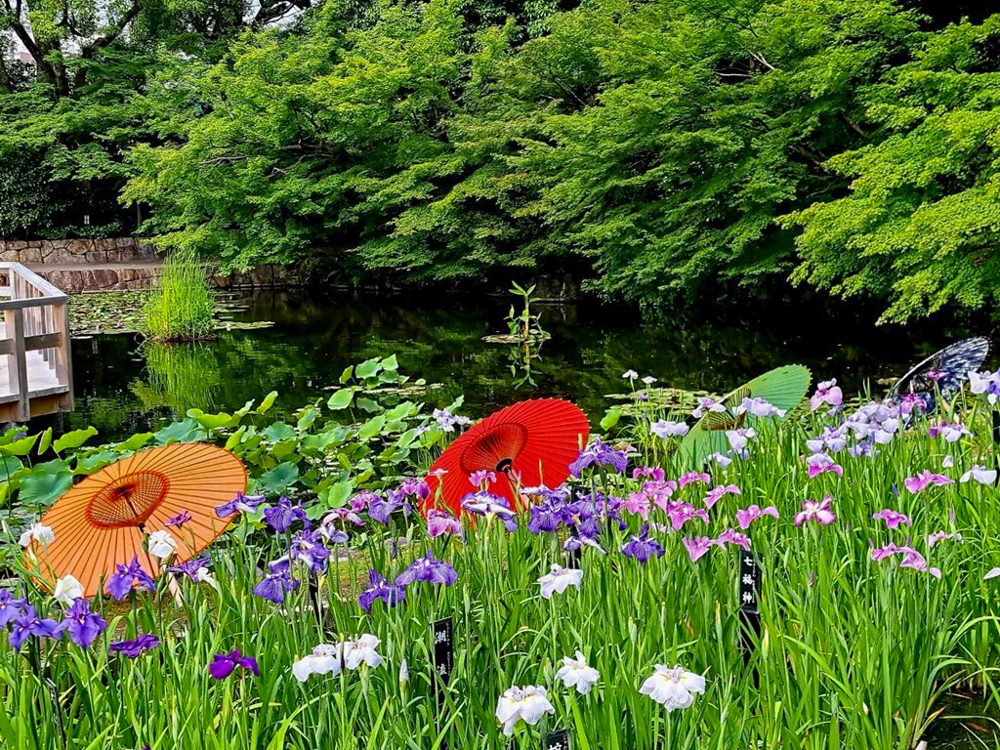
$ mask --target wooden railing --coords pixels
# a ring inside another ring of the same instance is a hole
[[[0,262],[0,310],[3,314],[4,339],[0,339],[0,421],[26,421],[32,417],[73,408],[71,351],[67,295],[34,272],[17,262]]]

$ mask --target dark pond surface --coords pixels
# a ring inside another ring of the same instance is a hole
[[[844,386],[857,389],[902,372],[907,364],[957,337],[989,332],[973,325],[927,325],[914,329],[873,326],[874,315],[817,304],[780,304],[761,312],[757,303],[675,320],[644,321],[636,312],[587,304],[539,306],[544,328],[551,334],[532,363],[529,383],[517,347],[484,342],[483,335],[505,332],[509,298],[495,297],[337,294],[318,298],[313,291],[296,290],[248,296],[243,319],[275,321],[274,328],[220,333],[215,341],[142,347],[133,335],[111,335],[73,341],[73,360],[77,410],[71,414],[37,420],[35,425],[71,429],[93,424],[108,441],[160,426],[193,408],[232,410],[275,389],[281,394],[277,405],[288,412],[326,393],[346,366],[370,357],[397,353],[402,372],[443,386],[429,392],[426,399],[442,407],[464,392],[466,413],[475,417],[524,397],[559,395],[575,400],[592,416],[600,416],[609,403],[604,395],[626,389],[621,374],[629,368],[658,379],[658,385],[723,392],[771,367],[796,362],[807,364],[818,378],[836,377]]]

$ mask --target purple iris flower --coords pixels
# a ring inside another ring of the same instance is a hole
[[[581,452],[578,458],[569,467],[573,476],[579,478],[584,468],[593,464],[611,467],[617,474],[623,472],[627,466],[627,457],[625,452],[617,450],[606,444],[599,438],[595,438],[593,442]]]
[[[376,496],[368,505],[368,514],[371,519],[383,525],[388,524],[390,517],[395,513],[400,512],[407,519],[413,512],[411,504],[405,499],[406,495],[403,491],[396,492],[389,490],[386,499]]]
[[[252,672],[255,676],[259,676],[260,672],[257,662],[253,657],[243,656],[239,650],[234,650],[226,654],[214,654],[208,668],[209,673],[212,678],[218,680],[224,679],[232,674],[236,667],[240,667],[244,670]]]
[[[197,557],[167,568],[167,572],[181,574],[185,575],[192,581],[197,583],[201,580],[197,572],[202,568],[207,568],[210,563],[210,559],[207,554],[202,556]]]
[[[586,503],[592,505],[595,510],[596,519],[603,521],[612,521],[617,524],[619,530],[623,531],[628,528],[628,524],[621,516],[619,512],[624,506],[622,499],[614,496],[605,496],[599,492],[591,494],[581,492],[578,496],[578,502]],[[595,519],[593,524],[594,532],[591,536],[595,536],[600,532]]]
[[[143,587],[155,592],[156,588],[155,582],[148,573],[143,570],[136,555],[128,565],[116,564],[116,571],[108,580],[105,589],[116,601],[122,600],[131,590],[136,583]]]
[[[349,506],[356,514],[366,510],[374,500],[380,499],[379,495],[373,491],[369,490],[363,490],[352,496],[349,502]]]
[[[99,635],[105,631],[107,623],[100,615],[91,611],[89,601],[78,597],[65,613],[65,619],[62,625],[72,642],[84,649],[88,649],[92,645]]]
[[[307,522],[306,512],[299,505],[292,503],[286,496],[280,496],[277,503],[264,510],[265,521],[275,532],[280,533],[287,531],[296,520]]]
[[[375,600],[380,599],[391,609],[405,600],[405,587],[391,582],[372,568],[369,572],[369,586],[362,591],[358,598],[359,605],[367,614]]]
[[[530,517],[527,523],[527,529],[533,534],[538,534],[542,532],[556,532],[563,520],[564,502],[553,498],[544,500],[540,503],[530,508]]]
[[[457,574],[453,567],[448,563],[434,558],[430,549],[425,556],[416,560],[396,578],[396,585],[407,586],[418,581],[449,586],[458,580]]]
[[[192,520],[192,515],[187,510],[183,510],[182,512],[172,517],[165,522],[164,526],[172,526],[178,528],[182,528],[184,525]]]
[[[572,502],[564,504],[561,513],[563,522],[580,536],[596,537],[600,532],[598,521],[598,509],[592,501],[580,498]]]
[[[215,512],[218,518],[225,518],[231,516],[236,513],[253,513],[266,500],[266,496],[248,496],[240,492],[234,500],[216,507]]]
[[[291,558],[304,561],[312,573],[317,574],[326,570],[331,552],[322,544],[322,534],[318,531],[302,530],[293,536],[291,544]]]
[[[9,637],[9,642],[14,649],[19,650],[24,641],[30,636],[53,638],[57,639],[61,638],[63,626],[54,619],[40,618],[36,615],[33,606],[25,605],[22,613],[14,620]]]
[[[24,613],[27,604],[25,600],[14,598],[9,589],[0,589],[0,627],[6,628],[9,624]]]
[[[626,556],[635,558],[638,562],[643,563],[647,562],[652,556],[662,557],[665,552],[664,548],[654,538],[650,538],[648,534],[649,530],[648,524],[644,524],[639,535],[632,535],[630,541],[621,547],[621,552]]]
[[[273,572],[255,585],[253,591],[256,596],[269,600],[276,604],[282,604],[285,594],[298,588],[300,582],[291,576],[286,569],[277,572]]]
[[[150,634],[143,634],[134,639],[116,642],[111,643],[108,648],[110,652],[117,652],[130,659],[135,659],[143,653],[155,648],[160,644],[160,640],[157,636]]]

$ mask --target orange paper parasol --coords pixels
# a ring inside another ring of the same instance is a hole
[[[589,423],[583,411],[573,404],[559,399],[541,399],[521,402],[489,415],[455,440],[433,464],[428,481],[432,494],[422,505],[424,512],[436,502],[441,502],[458,516],[462,498],[477,489],[470,484],[469,475],[477,471],[494,471],[499,479],[489,488],[491,492],[506,498],[514,509],[519,509],[520,503],[516,496],[515,484],[518,480],[522,486],[544,485],[553,488],[561,484],[569,475],[569,467],[589,438]]]
[[[219,518],[215,513],[216,507],[230,501],[247,487],[247,472],[241,461],[230,452],[213,445],[197,443],[181,443],[146,450],[116,462],[87,477],[61,497],[40,520],[53,530],[54,540],[46,545],[35,542],[28,550],[37,557],[37,569],[43,580],[51,587],[57,579],[71,574],[83,585],[87,598],[98,594],[116,569],[116,564],[127,564],[137,555],[143,568],[156,577],[159,573],[159,561],[143,549],[145,536],[165,528],[174,538],[178,545],[171,562],[175,564],[191,558],[215,540],[229,524],[233,516]],[[165,526],[168,520],[186,512],[191,518],[178,528]]]

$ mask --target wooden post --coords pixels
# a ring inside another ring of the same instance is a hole
[[[12,343],[13,350],[10,362],[10,387],[18,394],[18,415],[19,421],[27,421],[30,417],[30,398],[24,336],[24,316],[22,307],[6,311],[11,317],[7,324],[7,334]]]
[[[68,302],[63,302],[53,307],[55,319],[55,331],[62,333],[60,343],[56,351],[56,372],[58,384],[67,386],[68,390],[62,399],[61,408],[70,412],[74,407],[74,396],[71,351],[71,337],[68,310]]]

